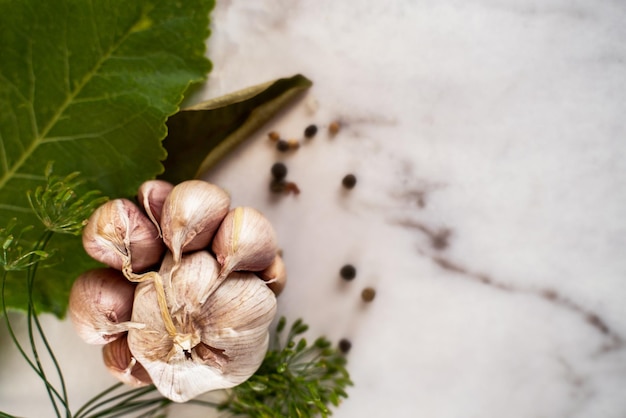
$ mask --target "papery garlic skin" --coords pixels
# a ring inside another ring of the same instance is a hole
[[[225,281],[215,287],[217,265],[209,259],[213,257],[205,250],[183,256],[180,265],[172,275],[172,287],[177,299],[184,299],[186,303],[171,312],[171,317],[176,329],[176,336],[168,332],[159,309],[155,287],[148,281],[139,284],[136,291],[132,320],[146,324],[146,328],[129,331],[128,337],[129,347],[134,356],[146,369],[160,393],[175,402],[184,402],[208,391],[233,387],[247,380],[260,366],[267,350],[269,338],[268,328],[276,313],[276,300],[274,295],[260,279],[250,273],[234,273]],[[196,266],[208,266],[208,272],[198,271]]]
[[[161,236],[160,224],[163,206],[167,197],[170,193],[174,186],[169,182],[161,180],[149,180],[142,183],[138,190],[137,200],[144,210],[159,232],[159,236]]]
[[[131,327],[142,327],[142,325],[129,322],[131,317],[135,289],[135,285],[125,279],[122,273],[116,270],[108,268],[102,268],[87,271],[77,278],[71,287],[68,309],[69,316],[79,336],[86,342],[90,344],[106,344],[118,338]]]
[[[171,275],[173,271],[181,277],[189,275],[202,274],[202,280],[194,281],[192,286],[187,286],[185,281],[178,280],[176,287],[172,284],[168,287],[170,307],[174,310],[178,309],[181,303],[188,304],[192,306],[205,303],[206,299],[213,293],[220,283],[217,279],[220,270],[220,266],[213,256],[206,251],[201,251],[194,253],[186,254],[184,263],[177,266],[172,253],[168,251],[162,262],[159,273],[163,277],[168,278],[168,284],[171,280]]]
[[[261,271],[268,267],[273,262],[278,250],[276,234],[269,220],[262,215],[258,210],[250,207],[237,207],[228,213],[217,231],[213,240],[212,249],[222,267],[220,274],[222,279],[229,275],[232,271]]]
[[[163,206],[161,217],[161,228],[164,242],[173,254],[174,261],[178,263],[183,252],[198,250],[208,246],[217,228],[228,211],[230,204],[230,197],[224,190],[217,186],[208,182],[199,180],[189,180],[176,185],[169,194]]]
[[[120,381],[133,387],[140,387],[147,386],[153,382],[144,367],[133,357],[128,346],[127,335],[125,334],[119,338],[105,345],[102,351],[104,364],[108,371]]]
[[[272,264],[262,271],[255,274],[265,281],[267,286],[273,291],[276,296],[279,296],[285,288],[287,277],[286,268],[283,259],[277,254]]]
[[[159,234],[156,228],[134,203],[127,199],[116,199],[107,202],[96,209],[89,219],[83,231],[82,240],[84,249],[92,258],[118,270],[124,269],[130,260],[133,271],[142,271],[158,262],[165,250],[163,243],[159,238]]]

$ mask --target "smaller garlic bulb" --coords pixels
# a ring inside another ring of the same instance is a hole
[[[144,367],[133,357],[128,346],[127,335],[125,334],[119,338],[105,345],[102,352],[103,356],[103,361],[108,371],[120,381],[133,387],[140,387],[147,386],[153,382]]]
[[[92,258],[118,270],[127,270],[131,265],[133,271],[141,271],[157,263],[160,259],[165,249],[162,242],[159,238],[156,228],[134,203],[126,199],[116,199],[107,202],[96,209],[89,219],[82,236],[83,245],[86,251]]]
[[[130,323],[135,289],[135,285],[126,280],[122,273],[116,270],[108,268],[101,268],[85,272],[75,280],[71,289],[68,308],[69,316],[79,336],[89,344],[106,344],[118,338],[131,328],[142,328],[143,324]]]
[[[256,209],[249,207],[237,207],[227,214],[219,228],[213,240],[212,248],[221,266],[220,277],[221,281],[233,271],[261,271],[268,267],[274,260],[278,249],[276,235],[271,223]]]
[[[277,296],[282,292],[286,284],[287,277],[286,270],[284,263],[282,259],[279,255],[276,255],[274,260],[271,265],[262,271],[255,274],[265,281],[267,285],[274,293]]]
[[[183,252],[202,249],[208,246],[218,226],[228,211],[230,204],[230,198],[224,190],[217,186],[208,182],[199,180],[189,180],[176,185],[169,194],[163,206],[161,217],[161,225],[163,240],[173,255],[175,264],[179,264]]]
[[[137,199],[144,210],[159,232],[159,236],[161,236],[161,232],[160,225],[162,210],[165,201],[174,186],[170,183],[162,180],[148,180],[139,187]]]

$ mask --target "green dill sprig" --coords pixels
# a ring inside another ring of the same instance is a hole
[[[109,199],[101,195],[101,191],[93,190],[79,196],[75,190],[85,182],[78,178],[81,173],[75,172],[63,177],[52,175],[52,166],[50,162],[45,170],[46,180],[45,186],[38,186],[34,192],[28,191],[28,199],[33,210],[47,230],[58,233],[80,235],[91,213],[99,206]]]
[[[308,330],[308,326],[299,319],[293,323],[285,341],[281,345],[281,335],[287,323],[283,316],[279,321],[273,343],[258,371],[247,381],[232,389],[228,398],[219,408],[240,416],[246,416],[252,418],[295,417],[327,417],[333,414],[329,405],[338,406],[342,398],[347,398],[346,387],[352,385],[346,366],[346,358],[324,337],[317,338],[309,347],[305,338],[295,339]]]
[[[34,229],[32,225],[23,228],[16,233],[14,231],[17,224],[17,218],[12,218],[5,228],[0,228],[0,265],[5,272],[12,271],[18,271],[25,270],[37,263],[46,259],[50,256],[50,253],[37,248],[26,251],[20,243],[21,238],[24,233]]]

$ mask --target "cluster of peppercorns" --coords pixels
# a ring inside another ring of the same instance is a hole
[[[300,190],[297,184],[294,182],[286,180],[288,170],[286,165],[282,162],[277,162],[272,165],[271,170],[272,179],[270,183],[270,190],[275,193],[287,193],[299,194]],[[282,139],[279,133],[275,131],[270,131],[268,136],[272,141],[276,142],[276,149],[283,152],[300,148],[300,141],[296,139],[290,139],[288,140]],[[343,177],[341,184],[346,189],[351,189],[355,187],[357,180],[355,174],[348,174]],[[318,130],[317,125],[311,124],[306,127],[304,131],[304,139],[312,139],[317,134]],[[339,132],[341,124],[336,121],[329,124],[328,129],[329,135],[334,136]]]

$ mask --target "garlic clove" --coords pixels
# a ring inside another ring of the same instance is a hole
[[[146,386],[152,383],[151,379],[144,367],[133,357],[128,346],[127,335],[122,335],[121,337],[107,344],[103,348],[103,361],[108,371],[119,380],[124,383],[134,387],[139,387]]]
[[[68,310],[69,316],[79,336],[86,342],[90,344],[106,344],[118,338],[131,328],[136,327],[143,327],[143,325],[130,322],[135,289],[135,285],[125,279],[122,273],[116,270],[108,268],[102,268],[85,272],[75,280],[71,289]]]
[[[141,271],[155,264],[160,260],[165,248],[159,238],[157,229],[135,204],[126,199],[116,199],[107,202],[96,209],[89,219],[82,236],[83,245],[86,251],[92,258],[118,270],[124,269],[130,265],[133,271]]]
[[[277,252],[277,241],[275,232],[269,220],[262,215],[258,210],[250,207],[237,207],[227,214],[219,228],[213,240],[212,249],[222,267],[220,273],[221,281],[233,271],[261,271],[268,267],[273,261]]]
[[[287,277],[286,270],[282,257],[276,255],[272,264],[262,271],[255,274],[259,276],[274,293],[277,296],[282,292],[286,284]]]
[[[171,313],[176,332],[174,336],[169,333],[158,306],[156,289],[149,281],[138,284],[131,320],[147,324],[144,329],[133,329],[128,332],[128,343],[134,357],[144,366],[160,393],[175,402],[184,402],[208,391],[233,387],[249,378],[259,367],[266,353],[269,337],[268,328],[276,313],[276,298],[263,282],[252,274],[236,273],[210,293],[205,303],[187,303]],[[206,278],[203,271],[188,272],[186,264],[190,255],[183,256],[180,266],[172,277],[172,287],[187,292],[206,288]]]
[[[158,274],[167,279],[168,289],[172,297],[170,300],[171,306],[175,311],[179,305],[179,301],[185,301],[186,304],[192,305],[204,303],[213,291],[219,286],[218,275],[220,267],[216,260],[206,251],[199,251],[184,255],[184,261],[178,266],[176,266],[172,254],[167,252]],[[184,280],[184,276],[199,275],[203,276],[201,281],[194,281]],[[175,280],[177,286],[172,286],[173,281],[172,275],[181,277]]]
[[[164,203],[161,218],[161,228],[164,242],[173,254],[175,263],[179,263],[183,252],[198,250],[208,246],[218,226],[228,211],[230,204],[230,198],[224,190],[217,186],[208,182],[199,180],[189,180],[176,185],[170,193]]]
[[[201,340],[212,351],[203,353],[207,361],[212,361],[222,365],[226,378],[232,386],[238,385],[248,379],[258,368],[263,360],[267,350],[269,333],[268,328],[276,313],[276,297],[258,277],[251,273],[245,272],[234,272],[227,278],[208,299],[198,320],[198,324],[202,330]],[[246,301],[245,305],[237,306],[242,301]]]
[[[165,201],[174,186],[170,183],[162,180],[147,180],[139,188],[137,197],[138,201],[146,213],[157,229],[160,237],[161,235],[160,223],[162,210]]]

